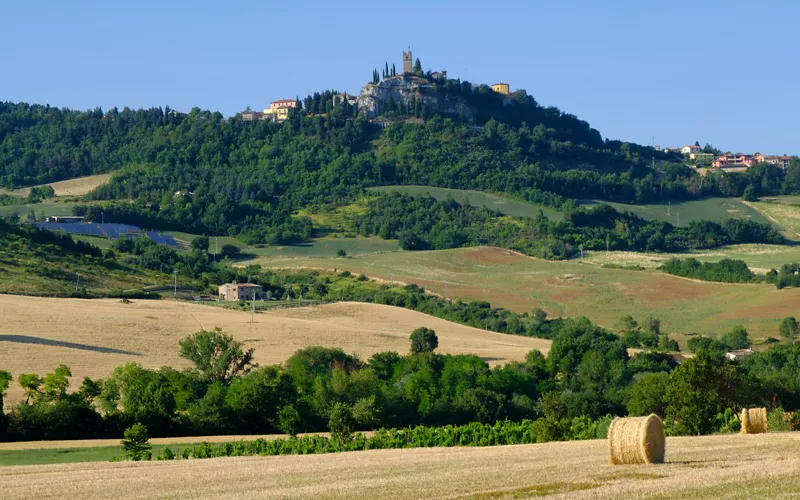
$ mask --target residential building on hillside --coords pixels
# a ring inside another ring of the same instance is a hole
[[[431,74],[431,78],[435,80],[447,80],[447,70],[443,70],[439,72],[434,72]]]
[[[687,145],[681,148],[681,152],[685,155],[689,155],[693,153],[699,153],[701,152],[701,148],[699,146],[695,145]]]
[[[496,83],[491,86],[494,91],[501,94],[505,95],[509,95],[510,93],[510,87],[508,83],[504,83],[500,82],[501,83]]]
[[[698,161],[713,161],[715,155],[711,153],[706,153],[698,152],[696,153],[691,153],[689,156],[691,160]]]
[[[271,119],[280,123],[287,119],[290,110],[296,108],[297,104],[296,100],[292,99],[284,99],[271,102],[269,108],[264,109],[263,114],[266,119]]]
[[[760,161],[752,155],[738,153],[734,154],[723,155],[719,157],[712,162],[712,167],[719,168],[732,168],[751,167]]]
[[[254,300],[263,300],[265,296],[263,290],[262,286],[254,284],[247,284],[227,283],[218,287],[219,299],[227,301]]]
[[[759,162],[765,162],[774,164],[779,167],[785,170],[789,165],[791,161],[791,156],[784,155],[780,156],[774,155],[767,155],[759,154],[755,156]]]

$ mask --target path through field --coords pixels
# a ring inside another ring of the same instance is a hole
[[[494,364],[523,359],[530,350],[539,349],[546,353],[551,341],[495,333],[460,325],[406,309],[373,304],[347,303],[279,310],[256,314],[216,307],[164,300],[158,301],[133,300],[131,304],[123,304],[118,300],[61,299],[0,295],[0,369],[10,370],[15,378],[21,373],[47,374],[63,362],[73,371],[73,384],[79,384],[83,377],[108,377],[116,366],[132,361],[149,368],[168,366],[178,368],[187,367],[188,363],[178,356],[179,341],[196,330],[219,327],[255,350],[255,359],[260,364],[281,364],[298,349],[312,345],[343,348],[345,352],[358,354],[364,360],[381,351],[408,352],[410,332],[422,325],[436,330],[439,340],[439,353],[475,354]],[[21,399],[23,391],[14,381],[6,399],[7,406]]]
[[[230,458],[160,462],[95,463],[0,467],[4,498],[13,499],[87,498],[100,499],[200,498],[215,499],[283,498],[379,499],[442,498],[488,499],[537,497],[581,499],[658,498],[781,498],[800,495],[800,433],[778,433],[774,434],[668,438],[666,465],[608,466],[606,440],[480,448],[439,448],[353,452],[341,454],[297,456]]]

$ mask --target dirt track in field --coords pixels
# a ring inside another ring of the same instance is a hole
[[[550,341],[495,333],[460,325],[410,310],[388,306],[358,303],[341,303],[273,311],[256,314],[208,306],[163,300],[157,301],[134,300],[131,304],[123,304],[116,300],[61,299],[0,295],[0,369],[10,370],[15,378],[21,373],[49,373],[62,362],[73,370],[73,384],[79,384],[84,376],[95,378],[108,377],[115,367],[131,361],[153,368],[168,366],[180,368],[189,364],[178,356],[179,340],[198,330],[219,327],[255,350],[256,361],[261,364],[281,364],[298,349],[312,345],[343,348],[345,352],[357,354],[364,360],[381,351],[408,352],[410,331],[422,326],[433,328],[439,337],[439,353],[476,354],[492,364],[522,359],[533,348],[548,352]],[[21,399],[22,393],[15,379],[6,398],[7,405]]]

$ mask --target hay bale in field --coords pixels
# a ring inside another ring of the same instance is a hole
[[[751,409],[743,409],[741,415],[741,432],[744,434],[749,434],[766,433],[768,430],[768,417],[766,408],[755,408]]]
[[[654,414],[644,417],[615,418],[610,425],[608,432],[609,454],[611,465],[626,464],[636,464],[663,463],[665,451],[665,434],[661,419]]]

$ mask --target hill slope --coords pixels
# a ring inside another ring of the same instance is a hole
[[[533,348],[548,352],[550,341],[485,331],[453,323],[410,310],[374,304],[348,303],[271,311],[252,316],[248,313],[215,307],[169,301],[134,300],[130,305],[116,300],[51,299],[0,295],[2,318],[0,325],[0,369],[10,370],[15,377],[22,373],[48,373],[61,363],[70,366],[77,384],[84,376],[107,377],[115,367],[132,360],[149,368],[190,366],[178,355],[180,339],[202,328],[219,327],[254,349],[259,364],[281,364],[298,349],[312,345],[340,347],[365,359],[378,352],[389,351],[408,352],[410,331],[422,326],[433,328],[439,337],[439,353],[476,354],[493,364],[522,359]],[[6,404],[21,399],[21,389],[15,382],[10,389]]]
[[[591,441],[479,448],[444,448],[355,452],[342,454],[131,463],[103,463],[7,467],[0,467],[6,498],[135,498],[169,496],[177,492],[192,498],[415,498],[467,498],[476,499],[548,497],[617,499],[622,498],[771,498],[795,496],[800,489],[800,433],[779,433],[762,435],[732,435],[667,439],[667,464],[655,466],[608,466],[606,441]]]

